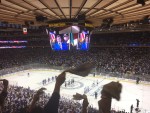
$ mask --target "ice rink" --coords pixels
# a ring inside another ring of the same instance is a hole
[[[136,106],[136,99],[138,99],[140,100],[139,107],[141,109],[141,113],[150,113],[150,83],[148,83],[142,82],[138,85],[135,84],[135,81],[131,80],[121,79],[117,78],[113,78],[105,76],[98,76],[94,77],[91,75],[90,75],[87,77],[81,77],[67,73],[66,79],[66,83],[72,79],[74,79],[74,84],[66,87],[65,87],[64,83],[63,86],[61,88],[61,96],[64,96],[70,98],[76,93],[78,93],[83,94],[84,92],[85,87],[89,87],[89,91],[87,94],[89,101],[90,105],[94,105],[92,106],[98,108],[98,107],[97,103],[100,98],[100,92],[104,84],[108,83],[112,81],[119,81],[123,86],[122,94],[121,95],[121,99],[119,102],[115,100],[113,100],[112,104],[112,108],[116,108],[114,109],[118,110],[127,109],[125,110],[129,112],[130,110],[130,107],[133,103],[134,109]],[[32,89],[36,90],[42,87],[43,87],[47,88],[46,92],[51,94],[54,88],[55,82],[55,81],[49,83],[43,86],[42,81],[42,80],[50,78],[52,78],[52,76],[56,76],[62,72],[58,70],[46,69],[30,69],[32,70],[27,70],[15,73],[9,74],[3,77],[4,78],[9,80],[10,82],[10,84],[15,85],[26,87],[30,87]],[[94,96],[95,91],[99,92],[98,93],[98,97],[96,100]],[[30,74],[28,77],[28,73],[30,73]]]

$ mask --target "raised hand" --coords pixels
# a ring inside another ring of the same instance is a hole
[[[82,113],[87,113],[87,111],[88,113],[87,108],[89,104],[87,97],[85,97],[83,101]]]
[[[60,86],[65,82],[66,78],[66,74],[67,73],[63,72],[59,75],[58,76],[56,79],[56,85],[59,86]]]
[[[56,79],[56,84],[55,85],[54,92],[55,92],[59,93],[60,91],[60,86],[64,83],[66,79],[66,75],[65,71],[63,72],[59,75],[58,76]]]
[[[83,103],[83,107],[86,108],[87,108],[89,104],[86,94],[85,96],[83,95],[84,98]]]
[[[38,101],[40,96],[40,95],[44,93],[44,90],[46,90],[46,88],[40,88],[36,93],[34,96],[33,100],[36,101]]]

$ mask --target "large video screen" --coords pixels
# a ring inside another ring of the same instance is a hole
[[[70,34],[56,34],[56,32],[55,31],[51,32],[50,30],[49,35],[50,44],[52,49],[52,50],[57,51],[66,51],[70,50]]]
[[[78,50],[82,50],[86,51],[89,50],[90,42],[90,38],[89,31],[84,31],[83,29],[83,31],[79,33],[78,40]]]
[[[82,31],[79,27],[75,26],[70,26],[72,27],[64,28],[63,30],[53,29],[46,29],[46,32],[49,36],[50,45],[53,51],[62,51],[75,50],[88,51],[90,46],[90,35],[89,30],[85,29],[87,28],[82,28]]]

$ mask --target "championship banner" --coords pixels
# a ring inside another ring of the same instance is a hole
[[[85,23],[85,27],[89,27],[93,28],[94,26],[91,24]]]
[[[27,34],[27,28],[23,28],[23,34]]]
[[[71,22],[59,22],[57,23],[49,23],[49,27],[59,27],[72,26],[83,26],[93,28],[94,26],[92,24],[83,22],[77,22],[79,23]]]
[[[62,27],[66,26],[66,23],[53,23],[48,25],[50,26],[48,27]]]

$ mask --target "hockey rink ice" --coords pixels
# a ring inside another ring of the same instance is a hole
[[[103,86],[103,85],[112,81],[120,81],[118,82],[122,83],[123,87],[121,95],[121,100],[119,101],[117,101],[113,99],[112,104],[112,108],[117,109],[115,110],[120,110],[127,109],[125,110],[129,112],[130,110],[130,106],[133,104],[134,109],[136,106],[136,99],[139,99],[140,103],[139,104],[139,108],[141,109],[141,113],[150,113],[150,83],[142,82],[138,85],[136,85],[134,80],[121,79],[117,78],[113,78],[105,76],[96,75],[96,77],[94,77],[91,75],[90,75],[87,77],[82,77],[68,73],[67,72],[66,81],[67,82],[72,79],[74,79],[74,84],[66,87],[65,86],[64,84],[62,85],[60,93],[61,93],[61,96],[64,96],[68,98],[72,98],[72,94],[73,95],[77,93],[83,94],[84,93],[84,89],[85,87],[89,87],[90,91],[86,94],[88,96],[89,104],[96,108],[98,108],[98,104],[97,104],[100,99],[100,93]],[[8,79],[10,82],[10,84],[15,85],[26,87],[30,87],[32,89],[37,90],[42,87],[44,87],[48,90],[44,91],[51,94],[53,91],[55,83],[55,81],[49,83],[43,86],[42,81],[42,80],[50,78],[52,78],[52,76],[56,76],[60,74],[61,72],[60,70],[46,69],[30,69],[32,70],[27,70],[14,73],[3,76],[3,78]],[[98,98],[96,100],[94,94],[97,90],[98,94]],[[28,77],[28,73],[30,74]]]

